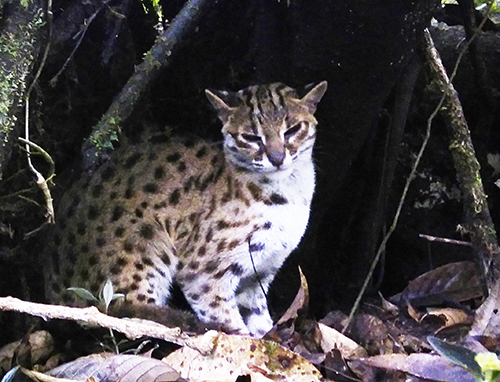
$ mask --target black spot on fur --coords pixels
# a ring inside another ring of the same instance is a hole
[[[120,257],[116,262],[116,263],[118,266],[123,268],[123,267],[127,265],[128,262],[126,258],[122,257]]]
[[[179,203],[180,197],[180,189],[175,189],[171,194],[169,198],[169,203],[172,205],[176,205]]]
[[[136,207],[135,214],[137,218],[143,218],[143,213],[141,209],[137,208]]]
[[[235,240],[231,241],[228,245],[228,249],[231,250],[235,248],[239,244],[239,240]]]
[[[210,228],[207,233],[205,239],[205,240],[207,243],[211,241],[213,237],[213,230]]]
[[[138,262],[137,261],[134,265],[136,269],[140,271],[144,270],[144,265],[142,263]]]
[[[175,163],[176,162],[181,158],[181,155],[178,151],[167,156],[167,162],[171,163]]]
[[[130,187],[128,187],[125,192],[124,197],[127,199],[131,199],[133,197],[134,193],[133,189]]]
[[[136,296],[137,300],[142,302],[146,300],[146,296],[143,294],[139,294]]]
[[[216,260],[211,260],[207,262],[204,269],[205,269],[205,272],[210,273],[212,273],[217,269],[218,265],[219,262]]]
[[[154,204],[153,208],[156,210],[158,210],[166,207],[166,205],[167,205],[165,201],[162,201],[162,202]]]
[[[115,229],[115,237],[120,238],[124,236],[125,230],[124,228],[120,226]]]
[[[99,247],[103,247],[106,243],[105,239],[101,237],[98,237],[96,240],[96,245]]]
[[[131,253],[133,250],[133,246],[131,242],[129,241],[125,241],[124,246],[123,244],[123,248],[126,252]]]
[[[134,279],[137,283],[138,282],[142,281],[142,277],[137,273],[133,275],[133,281]]]
[[[158,191],[158,186],[154,183],[147,183],[147,184],[143,186],[143,188],[144,192],[149,193],[157,193]]]
[[[96,255],[94,254],[89,257],[88,262],[89,266],[94,266],[98,263],[98,259]]]
[[[125,211],[123,207],[119,206],[116,206],[113,210],[111,218],[111,222],[114,222],[119,220]]]
[[[206,156],[207,152],[207,148],[206,146],[202,146],[196,153],[195,155],[196,157],[201,159],[202,158],[205,156]]]
[[[254,244],[250,244],[249,248],[250,252],[254,252],[261,251],[265,248],[265,244],[263,243],[252,243]]]
[[[105,182],[113,178],[115,174],[116,170],[115,169],[112,165],[107,165],[109,166],[105,167],[101,174],[101,180]]]
[[[159,166],[155,168],[154,173],[154,178],[157,180],[162,179],[165,175],[165,171],[163,167],[161,166]]]
[[[242,274],[243,273],[243,269],[239,264],[235,263],[234,263],[229,266],[228,270],[232,272],[234,275],[238,276]]]
[[[202,257],[203,256],[206,254],[206,248],[207,247],[203,246],[199,248],[198,251],[198,256]]]
[[[247,183],[247,187],[250,192],[252,196],[255,201],[261,201],[262,199],[262,189],[256,184],[252,182]]]
[[[217,251],[221,252],[222,251],[225,249],[226,245],[226,241],[225,239],[221,239],[218,244],[217,247]]]
[[[271,204],[279,205],[283,205],[288,203],[288,200],[284,197],[281,195],[276,193],[272,193],[269,200]]]
[[[148,257],[142,257],[142,261],[145,266],[150,267],[154,266],[154,264],[152,260]]]
[[[81,222],[77,224],[77,233],[82,236],[85,235],[86,231],[86,227],[84,223]]]
[[[218,230],[222,230],[227,228],[231,226],[230,225],[229,223],[222,220],[219,220],[217,223],[217,228]]]
[[[137,162],[142,156],[142,154],[140,153],[134,153],[125,160],[124,164],[124,168],[129,169],[130,169],[135,166],[135,165]]]
[[[178,168],[177,166],[178,171],[182,173],[183,172],[186,170],[186,165],[182,160],[180,163],[179,161]]]
[[[99,215],[99,211],[97,207],[95,205],[91,205],[88,210],[88,219],[91,220],[95,220],[97,219]]]
[[[82,244],[81,249],[80,247],[80,252],[83,253],[88,253],[89,251],[89,246],[86,244]]]
[[[154,237],[154,231],[152,226],[148,224],[144,224],[140,227],[139,234],[139,235],[145,239],[150,240]]]
[[[272,223],[268,221],[268,222],[265,223],[262,228],[265,230],[269,230],[271,228],[272,224]]]
[[[98,184],[94,186],[91,192],[92,197],[97,198],[101,196],[102,195],[103,187],[101,184]]]

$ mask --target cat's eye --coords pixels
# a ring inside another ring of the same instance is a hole
[[[241,137],[248,142],[261,142],[261,138],[257,135],[249,134],[242,134]]]
[[[285,130],[284,136],[285,134],[285,138],[289,138],[294,135],[301,129],[302,125],[302,123],[297,123],[299,124],[296,124],[292,127],[286,131]]]

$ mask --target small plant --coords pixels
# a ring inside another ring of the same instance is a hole
[[[84,288],[76,287],[71,287],[66,289],[73,292],[78,296],[83,299],[94,303],[98,305],[104,304],[104,312],[107,314],[110,306],[112,302],[120,298],[124,298],[126,296],[121,293],[114,293],[113,285],[109,278],[101,290],[98,297],[95,297],[91,292]],[[119,354],[119,350],[117,342],[112,329],[109,329],[110,337],[113,343],[116,353]]]
[[[428,341],[430,344],[439,355],[451,362],[461,367],[475,377],[477,381],[484,382],[500,382],[500,361],[495,353],[487,352],[477,353],[465,347],[448,343],[433,336],[429,336]]]
[[[91,292],[84,288],[77,287],[73,287],[67,288],[68,291],[72,291],[79,297],[87,301],[92,302],[96,304],[104,303],[104,312],[107,314],[110,306],[112,302],[120,298],[125,298],[124,294],[120,293],[114,293],[112,282],[109,278],[106,283],[100,292],[98,297],[94,296]]]

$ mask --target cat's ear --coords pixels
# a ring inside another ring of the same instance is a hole
[[[206,88],[205,93],[208,99],[214,108],[217,112],[220,120],[224,123],[226,123],[231,112],[235,109],[231,107],[226,103],[232,98],[232,94],[226,91],[211,91]]]
[[[310,113],[315,113],[317,105],[322,98],[325,93],[327,89],[327,81],[323,81],[315,86],[312,84],[307,86],[306,89],[312,87],[312,89],[308,91],[306,95],[299,101],[308,108]]]

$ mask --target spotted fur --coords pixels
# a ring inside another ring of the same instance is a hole
[[[192,308],[200,319],[227,331],[262,336],[272,327],[272,321],[268,311],[265,292],[285,259],[298,244],[306,228],[314,185],[314,170],[311,156],[316,132],[315,108],[326,90],[326,82],[321,82],[301,98],[294,89],[278,83],[264,86],[253,86],[235,93],[206,91],[207,96],[222,120],[223,145],[200,140],[183,140],[160,134],[150,136],[140,144],[122,145],[89,181],[82,180],[63,197],[57,215],[58,221],[45,252],[46,290],[50,301],[79,304],[65,288],[82,287],[97,293],[108,278],[112,280],[115,290],[126,295],[125,304],[166,305],[169,297],[171,284],[174,280],[179,284]]]

